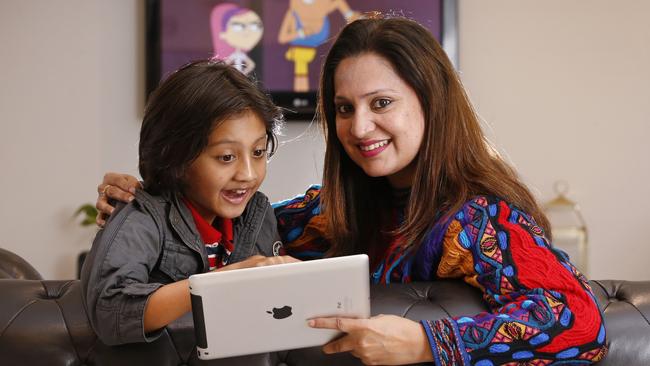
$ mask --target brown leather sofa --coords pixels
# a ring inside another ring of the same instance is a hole
[[[152,343],[110,347],[101,343],[91,329],[81,302],[79,281],[75,280],[59,281],[43,280],[34,268],[13,253],[0,249],[0,364],[5,365],[259,365],[360,365],[357,360],[346,354],[331,356],[322,355],[319,348],[312,348],[218,360],[207,362],[198,360],[195,351],[195,342],[192,320],[188,315],[171,324],[161,338]],[[606,280],[590,282],[605,313],[610,352],[600,365],[650,365],[650,281],[635,282]],[[372,287],[372,313],[396,314],[414,319],[435,319],[450,315],[472,314],[486,309],[478,291],[459,281],[436,281],[432,282]]]

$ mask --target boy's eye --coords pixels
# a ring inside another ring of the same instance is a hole
[[[386,107],[392,103],[392,101],[388,99],[382,98],[383,99],[378,99],[374,101],[373,102],[373,108],[377,109],[381,109]]]
[[[265,149],[257,149],[253,151],[253,156],[258,158],[261,157],[265,156],[267,150]]]
[[[235,156],[231,154],[224,154],[226,155],[221,155],[217,157],[217,159],[223,162],[231,162],[235,160]]]
[[[347,114],[351,112],[352,110],[352,106],[346,104],[336,105],[336,112],[339,114]]]

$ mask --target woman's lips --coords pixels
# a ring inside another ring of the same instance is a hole
[[[358,145],[361,155],[367,158],[376,156],[386,149],[390,144],[392,140],[381,140],[377,141],[371,141],[364,143]]]

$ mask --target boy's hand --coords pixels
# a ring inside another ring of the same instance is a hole
[[[133,200],[136,188],[141,188],[141,183],[134,177],[126,174],[122,174],[109,172],[104,175],[102,183],[97,187],[98,195],[96,206],[99,212],[96,221],[98,226],[103,227],[108,217],[113,212],[114,208],[109,202],[109,199],[125,202],[129,202]]]
[[[279,264],[300,262],[301,261],[290,256],[279,256],[267,257],[260,255],[254,255],[242,261],[235,263],[227,265],[214,271],[221,271],[238,269],[256,267],[266,266]]]

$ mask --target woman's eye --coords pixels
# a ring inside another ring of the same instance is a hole
[[[381,109],[386,107],[392,103],[392,101],[388,99],[378,99],[373,102],[373,107],[377,109]]]
[[[339,114],[347,114],[351,112],[352,111],[352,107],[349,105],[339,105],[337,106],[336,107],[336,112]]]
[[[261,157],[265,156],[267,150],[265,149],[257,149],[253,151],[253,156],[258,158]]]
[[[223,162],[227,162],[225,163],[231,162],[235,160],[235,156],[231,154],[227,154],[219,156],[218,155],[217,159]]]

